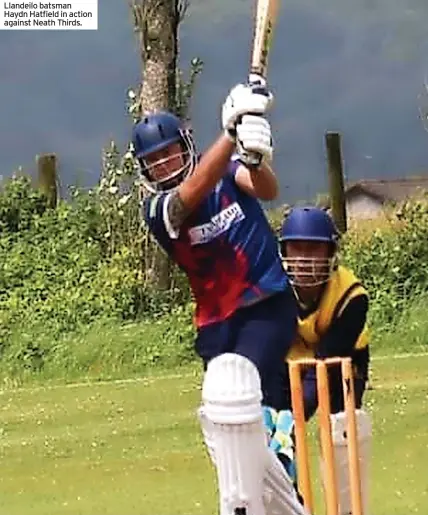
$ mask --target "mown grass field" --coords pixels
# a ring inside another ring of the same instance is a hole
[[[120,513],[128,515],[205,515],[217,513],[216,495],[213,471],[204,450],[195,414],[200,395],[200,376],[198,370],[187,368],[178,371],[176,375],[156,375],[147,379],[98,383],[7,388],[0,391],[0,515],[116,515]],[[382,359],[373,362],[372,390],[367,393],[366,401],[374,422],[371,510],[372,515],[428,514],[428,484],[426,470],[428,458],[428,355],[401,359]]]

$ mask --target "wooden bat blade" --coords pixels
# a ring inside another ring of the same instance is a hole
[[[252,58],[251,62],[250,73],[259,75],[266,78],[267,72],[268,62],[272,41],[273,32],[278,14],[279,6],[279,0],[257,0],[256,8]]]

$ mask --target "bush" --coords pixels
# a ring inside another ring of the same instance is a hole
[[[25,231],[31,228],[37,217],[41,215],[46,211],[47,205],[47,200],[40,192],[31,187],[31,178],[27,177],[15,177],[14,179],[6,182],[1,195],[0,208],[0,234],[4,235],[6,234],[11,235]]]
[[[9,339],[16,329],[42,325],[53,340],[64,333],[71,332],[101,319],[112,319],[120,321],[136,320],[140,317],[158,315],[169,311],[173,302],[180,298],[188,300],[188,293],[174,288],[166,292],[157,292],[145,283],[145,274],[141,266],[141,252],[138,248],[127,245],[128,241],[115,239],[114,249],[110,246],[112,234],[106,235],[106,220],[103,216],[99,194],[92,192],[84,194],[75,191],[70,202],[61,202],[56,210],[47,209],[40,194],[34,191],[29,180],[14,179],[6,183],[0,194],[0,224],[3,228],[0,237],[0,256],[3,272],[0,276],[0,349],[8,344]],[[14,210],[11,199],[15,199],[17,205]]]
[[[376,325],[373,326],[372,337],[372,347],[373,351],[384,355],[392,352],[397,353],[415,353],[428,351],[428,319],[426,315],[426,307],[428,300],[428,295],[426,291],[424,294],[412,298],[401,311],[397,313],[395,319],[387,327]]]
[[[352,268],[367,288],[371,296],[370,318],[373,325],[379,329],[387,328],[397,320],[406,309],[411,300],[428,290],[428,268],[426,264],[426,256],[428,256],[428,202],[423,200],[405,203],[401,209],[390,216],[381,227],[370,231],[365,230],[361,231],[358,227],[351,229],[344,239],[342,253],[342,259],[344,263]]]
[[[0,256],[3,272],[0,276],[0,336],[1,368],[7,376],[36,373],[48,376],[105,375],[133,373],[155,366],[174,366],[194,359],[190,293],[185,277],[174,266],[170,289],[160,291],[151,279],[154,244],[139,220],[139,196],[130,165],[125,166],[110,148],[99,187],[87,192],[73,191],[70,201],[62,201],[56,209],[48,209],[43,196],[33,189],[28,178],[16,178],[8,181],[0,192]],[[403,344],[391,338],[389,334],[404,335],[405,327],[418,348],[427,345],[423,309],[428,287],[428,268],[425,263],[428,252],[428,202],[405,204],[398,215],[389,217],[377,230],[361,230],[361,226],[351,228],[343,241],[340,259],[354,270],[367,288],[371,298],[370,320],[375,347],[385,349],[387,345],[402,349]],[[281,212],[273,222],[274,227],[282,222]]]

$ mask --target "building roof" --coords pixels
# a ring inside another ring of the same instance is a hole
[[[350,184],[345,187],[345,194],[348,199],[353,196],[360,194],[369,196],[383,203],[393,202],[394,203],[403,201],[410,197],[414,197],[428,191],[428,174],[422,176],[393,179],[366,179]],[[330,201],[328,197],[319,202],[320,207],[327,209],[330,207]]]
[[[399,202],[411,197],[416,196],[428,190],[428,174],[423,176],[394,179],[376,180],[362,180],[348,186],[345,191],[347,197],[360,193],[366,194],[375,198],[382,202]]]

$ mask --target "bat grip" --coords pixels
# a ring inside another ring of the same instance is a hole
[[[252,88],[253,93],[262,94],[268,96],[269,92],[266,86],[266,80],[263,76],[258,73],[250,73],[248,79],[248,83]]]

